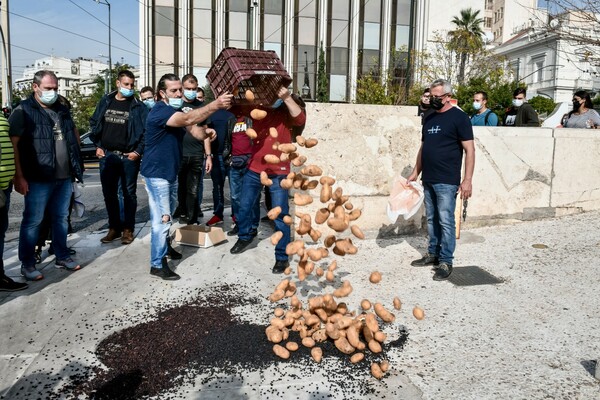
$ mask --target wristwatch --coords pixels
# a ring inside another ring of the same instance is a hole
[[[211,157],[212,159],[213,155],[214,154],[206,154],[206,157]]]

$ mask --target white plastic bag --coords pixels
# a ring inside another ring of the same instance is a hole
[[[83,199],[82,194],[79,188],[79,184],[77,182],[73,182],[73,188],[74,202],[73,209],[75,213],[76,216],[80,218],[82,217],[85,211],[85,206],[82,201]]]
[[[402,215],[405,220],[407,220],[417,213],[423,202],[424,198],[424,193],[422,185],[417,182],[408,182],[407,179],[401,176],[396,176],[390,195],[387,206],[387,213],[388,217],[392,223],[396,223],[398,217]]]

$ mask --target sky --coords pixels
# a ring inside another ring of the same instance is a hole
[[[13,79],[21,77],[25,66],[33,64],[34,60],[52,55],[69,58],[89,58],[108,62],[108,6],[93,0],[3,0],[9,2],[9,13],[12,73]],[[139,35],[138,28],[139,0],[107,0],[111,5],[111,20],[112,34],[111,43],[113,64],[123,62],[137,67],[139,64],[138,52]]]

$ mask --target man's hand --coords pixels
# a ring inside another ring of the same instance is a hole
[[[206,136],[211,142],[215,140],[217,138],[217,134],[215,130],[212,128],[206,128],[205,131]]]
[[[213,165],[212,157],[207,156],[205,164],[205,171],[206,173],[210,173],[212,169]]]
[[[419,174],[414,170],[413,171],[407,178],[408,183],[409,182],[416,181],[418,177]]]
[[[13,180],[14,187],[16,191],[22,195],[26,195],[28,191],[28,183],[24,177],[22,176],[15,176]]]
[[[140,159],[140,156],[135,152],[130,152],[125,154],[130,161],[136,161]]]
[[[228,92],[226,92],[217,98],[214,102],[218,109],[227,109],[231,107],[232,103],[233,95]]]
[[[278,92],[278,97],[283,100],[285,101],[287,98],[291,97],[291,95],[287,87],[281,86]]]
[[[466,179],[460,184],[459,188],[461,199],[466,200],[470,198],[472,194],[472,184],[471,180]]]
[[[96,149],[96,157],[99,158],[103,158],[105,155],[105,153],[103,149],[99,147],[97,148]]]

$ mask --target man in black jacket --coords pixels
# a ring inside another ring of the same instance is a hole
[[[82,170],[80,153],[74,125],[69,109],[58,100],[58,79],[52,71],[42,70],[34,75],[32,86],[33,94],[19,105],[10,116],[10,136],[14,147],[15,165],[15,173],[14,182],[15,190],[25,196],[23,216],[21,224],[19,242],[19,258],[22,264],[21,272],[27,280],[41,280],[43,276],[35,267],[34,249],[39,235],[39,228],[47,208],[50,213],[52,224],[52,237],[57,266],[72,271],[78,270],[82,267],[71,258],[66,243],[67,239],[67,219],[73,179],[82,180]]]
[[[140,168],[140,162],[143,151],[145,123],[148,112],[148,108],[134,96],[135,77],[130,71],[124,70],[119,72],[116,83],[117,90],[105,95],[100,101],[90,121],[90,137],[97,147],[96,154],[100,161],[100,175],[103,193],[108,216],[109,231],[106,236],[101,239],[101,243],[108,243],[121,237],[121,244],[130,244],[134,239],[135,215],[137,207],[137,180]],[[124,219],[122,222],[118,195],[120,186],[123,195]]]

